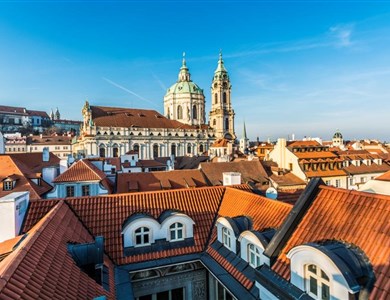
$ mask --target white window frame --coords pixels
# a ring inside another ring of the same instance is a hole
[[[328,275],[320,267],[315,264],[309,264],[305,265],[305,289],[309,296],[310,296],[315,299],[322,300],[324,299],[329,300],[331,299],[330,280]],[[311,277],[316,283],[316,294],[311,292]],[[328,291],[328,296],[327,298],[323,298],[323,293],[325,286],[327,287]],[[316,271],[314,273],[311,269],[310,271],[310,266],[316,267]],[[327,278],[324,277],[326,276]]]
[[[306,265],[310,265],[312,264],[323,270],[329,278],[329,283],[330,299],[349,299],[350,294],[355,294],[360,291],[360,287],[358,284],[354,286],[349,286],[348,282],[339,268],[332,259],[319,249],[310,245],[300,245],[291,249],[287,254],[287,258],[290,259],[290,273],[291,275],[290,282],[303,291],[306,291],[307,284],[306,281]]]
[[[171,241],[180,241],[185,239],[185,231],[184,224],[180,222],[175,222],[169,226],[169,230],[168,234],[170,242]],[[179,233],[181,233],[181,237],[179,237]],[[172,239],[172,233],[174,237]]]
[[[232,241],[231,234],[230,230],[226,227],[223,227],[222,230],[222,243],[229,249],[233,248],[232,247]]]
[[[134,231],[134,247],[139,247],[146,246],[151,244],[151,230],[150,228],[145,226],[143,226],[136,228]],[[137,239],[138,235],[141,239],[141,243],[137,243]],[[148,242],[145,242],[145,236],[149,237],[148,238]],[[138,232],[136,231],[141,230]]]
[[[248,261],[250,266],[254,268],[256,268],[260,266],[261,264],[261,252],[259,248],[255,245],[251,243],[250,242],[247,246],[248,256]]]

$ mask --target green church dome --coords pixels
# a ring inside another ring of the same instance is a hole
[[[191,81],[188,67],[186,65],[186,61],[183,53],[183,57],[182,66],[179,73],[178,77],[178,81],[170,87],[167,91],[167,95],[170,94],[196,94],[203,95],[203,91],[198,85]]]
[[[184,94],[186,93],[199,94],[203,95],[203,91],[198,85],[193,82],[183,81],[173,84],[169,89],[168,88],[167,94]]]

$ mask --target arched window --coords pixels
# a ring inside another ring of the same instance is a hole
[[[119,151],[118,147],[114,146],[113,149],[113,157],[118,157]]]
[[[173,144],[171,146],[171,155],[175,155],[176,157],[176,146],[177,145]]]
[[[214,96],[215,100],[215,104],[219,103],[218,102],[218,95],[216,92]]]
[[[139,145],[137,144],[133,146],[133,148],[134,152],[139,153]]]
[[[106,156],[105,147],[104,146],[100,146],[99,151],[99,157],[105,157]]]
[[[150,229],[146,227],[141,227],[135,230],[135,246],[147,245],[150,244]]]
[[[158,157],[159,148],[158,144],[154,144],[153,147],[153,156],[154,158]]]
[[[222,242],[227,248],[231,249],[231,240],[230,231],[225,227],[223,227],[222,230]]]
[[[177,117],[178,119],[182,119],[183,117],[183,111],[181,106],[179,105],[177,108]]]
[[[213,122],[213,126],[216,126],[216,119],[214,119]]]
[[[225,91],[223,94],[223,103],[226,104],[227,102],[227,95]]]
[[[325,272],[317,266],[313,264],[305,265],[305,287],[306,291],[309,295],[315,299],[327,300],[330,299],[330,282],[329,278]]]
[[[256,268],[260,266],[260,250],[253,244],[248,244],[248,261],[251,267]]]
[[[197,109],[196,105],[193,105],[192,112],[192,117],[193,119],[197,119]]]
[[[188,145],[187,148],[187,153],[190,154],[191,152],[191,145]]]
[[[170,241],[175,241],[182,240],[184,239],[183,230],[183,224],[181,223],[176,222],[169,227],[169,231]]]
[[[199,152],[202,153],[204,152],[204,148],[203,144],[200,144],[199,148]]]
[[[225,120],[225,130],[229,130],[229,120],[227,117]]]

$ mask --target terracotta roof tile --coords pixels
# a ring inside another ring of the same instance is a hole
[[[381,282],[390,282],[390,226],[389,222],[390,218],[390,196],[385,196],[341,189],[334,188],[321,185],[319,193],[313,203],[282,251],[272,268],[275,271],[288,280],[290,276],[289,261],[285,255],[294,247],[302,244],[327,240],[333,240],[344,241],[355,245],[361,249],[367,256],[372,264],[376,279],[374,289],[370,295],[370,299],[388,299],[390,296],[390,290],[383,289]]]
[[[219,212],[220,216],[228,217],[243,216],[250,216],[253,221],[253,229],[260,231],[270,227],[275,228],[279,227],[292,208],[292,205],[275,200],[273,200],[248,192],[243,192],[233,188],[227,187]]]
[[[108,107],[96,106],[91,106],[93,122],[96,126],[119,127],[128,127],[151,128],[164,128],[197,129],[200,127],[187,125],[174,120],[167,119],[167,118],[156,111],[152,110]]]
[[[204,249],[208,235],[212,227],[213,221],[224,191],[225,187],[203,187],[205,188],[175,190],[156,192],[135,193],[127,194],[119,194],[96,197],[89,197],[88,202],[80,198],[68,198],[65,200],[94,236],[104,235],[105,239],[105,250],[112,259],[118,264],[125,264],[173,256],[200,252]],[[194,230],[194,246],[136,255],[128,256],[123,256],[122,226],[126,219],[134,213],[142,212],[147,213],[156,218],[166,209],[177,209],[189,215],[194,221],[198,230]],[[27,230],[38,220],[40,215],[51,206],[53,202],[46,205],[35,201],[31,201],[28,215],[24,229]]]
[[[201,163],[200,168],[204,173],[208,180],[214,185],[219,185],[223,183],[223,172],[237,172],[241,173],[241,179],[243,183],[248,181],[252,181],[261,183],[266,181],[268,176],[264,168],[259,161],[252,161],[227,162],[209,163]]]
[[[63,173],[56,177],[53,182],[57,183],[62,182],[68,182],[91,181],[100,181],[106,178],[106,174],[100,170],[87,159],[81,159],[73,164],[70,168]]]
[[[45,299],[93,298],[99,296],[104,295],[111,299],[115,299],[115,287],[110,279],[110,293],[105,290],[77,266],[67,249],[67,243],[71,241],[81,243],[92,242],[93,238],[65,202],[59,200],[56,206],[51,209],[37,224],[30,229],[27,236],[13,252],[0,263],[0,299],[16,299],[22,298]],[[104,262],[109,266],[110,277],[114,277],[112,262],[106,257]]]
[[[177,189],[193,187],[202,187],[208,185],[205,178],[200,170],[176,170],[172,171],[151,172],[143,173],[120,173],[117,177],[117,193],[124,193],[128,192],[136,187],[139,192],[167,189]]]
[[[18,160],[19,156],[9,155],[0,155],[0,176],[1,180],[2,180],[11,176],[16,182],[15,187],[11,190],[3,190],[3,184],[4,183],[0,182],[0,197],[2,197],[13,192],[29,191],[31,199],[40,199],[43,194],[51,190],[53,188],[41,178],[39,185],[30,180],[32,178],[37,178],[36,173],[35,176],[31,176],[32,171],[29,166],[26,165],[22,162]],[[35,168],[37,171],[38,167]]]
[[[375,179],[375,180],[390,181],[390,171],[389,171],[384,174],[376,178]]]

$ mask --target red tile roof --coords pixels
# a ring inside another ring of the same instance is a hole
[[[95,166],[92,162],[87,159],[82,159],[73,164],[70,168],[60,175],[54,179],[53,183],[70,182],[77,182],[94,181],[98,181],[105,187],[109,194],[112,193],[112,186],[105,173]]]
[[[70,136],[28,136],[27,139],[27,144],[30,145],[71,145],[72,137]]]
[[[220,208],[218,214],[224,217],[249,216],[253,219],[253,229],[256,230],[261,231],[267,228],[278,228],[290,211],[292,207],[292,205],[275,200],[273,200],[248,192],[239,191],[239,190],[231,188],[227,188]]]
[[[253,222],[253,230],[262,231],[269,228],[278,228],[289,213],[292,207],[292,205],[270,199],[248,192],[243,192],[233,188],[226,188],[226,190],[218,215],[224,217],[250,216]],[[250,280],[247,276],[242,273],[224,257],[211,247],[208,247],[207,252],[218,263],[230,274],[248,290],[252,288],[254,282]],[[216,230],[214,227],[213,240],[216,240]]]
[[[60,160],[57,156],[50,152],[49,155],[49,161],[46,162],[42,160],[43,155],[42,152],[36,152],[32,153],[18,153],[8,154],[12,159],[17,160],[21,162],[30,169],[30,173],[42,173],[42,169],[48,167],[59,167]]]
[[[241,173],[241,179],[243,183],[251,181],[261,183],[267,181],[267,174],[264,168],[258,160],[254,160],[252,161],[224,162],[210,163],[201,163],[200,168],[204,173],[208,180],[214,185],[219,185],[223,183],[223,172],[237,172]]]
[[[41,199],[41,196],[53,188],[41,178],[40,185],[33,182],[30,178],[37,178],[36,174],[32,177],[32,170],[22,162],[15,158],[14,154],[10,155],[0,155],[0,181],[6,178],[10,178],[16,181],[15,187],[11,190],[3,190],[3,182],[0,182],[0,198],[13,192],[29,191],[31,199]],[[37,166],[35,169],[39,169]]]
[[[210,146],[214,148],[217,147],[227,147],[229,143],[229,140],[225,139],[219,139],[215,141],[215,142]]]
[[[309,141],[296,141],[288,142],[288,147],[292,147],[290,148],[297,147],[314,147],[321,146],[321,144],[315,140],[311,140]]]
[[[93,122],[96,126],[117,127],[130,127],[149,128],[153,128],[198,129],[198,127],[184,124],[174,120],[170,120],[156,111],[152,110],[108,107],[96,106],[91,106]],[[207,128],[206,124],[202,127]]]
[[[53,208],[33,227],[29,231],[27,236],[12,253],[0,262],[0,299],[81,299],[91,299],[95,297],[104,295],[111,299],[115,299],[114,270],[112,262],[105,256],[105,263],[109,267],[110,285],[110,293],[105,290],[77,266],[67,249],[67,242],[85,243],[93,242],[94,238],[82,224],[65,202],[59,201],[57,205]]]
[[[59,183],[60,182],[69,182],[90,181],[98,181],[102,180],[107,177],[104,172],[100,170],[87,159],[81,159],[73,164],[72,166],[63,173],[56,177],[53,182]]]
[[[311,206],[281,252],[272,269],[289,281],[290,275],[290,270],[289,261],[286,256],[289,251],[296,246],[311,242],[330,240],[346,241],[359,247],[367,256],[372,264],[376,279],[374,288],[370,295],[370,299],[390,299],[390,293],[389,285],[390,281],[390,227],[389,223],[390,217],[390,196],[385,196],[341,189],[324,186],[320,186],[319,193]]]
[[[105,251],[118,265],[192,253],[200,253],[204,248],[225,189],[224,187],[206,187],[204,188],[175,190],[167,191],[124,194],[120,194],[96,197],[89,197],[87,202],[82,198],[68,198],[65,200],[76,214],[92,233],[95,236],[103,235],[105,238]],[[128,256],[124,256],[123,251],[122,230],[122,226],[126,219],[134,213],[143,212],[152,216],[158,218],[161,213],[168,209],[176,209],[184,212],[194,220],[197,229],[194,230],[194,245],[187,247],[176,249],[165,250],[158,252],[147,253]],[[45,200],[43,204],[36,201],[31,201],[28,215],[25,224],[24,231],[29,230],[39,219],[44,210],[48,211],[53,204],[49,201],[45,209]]]
[[[130,186],[130,184],[136,184],[137,190],[141,192],[168,189],[175,189],[207,186],[208,185],[205,178],[200,170],[176,170],[172,171],[151,172],[145,173],[119,173],[117,177],[117,187],[116,189],[117,193],[126,193],[130,191],[135,191]]]
[[[390,181],[390,171],[386,172],[386,173],[382,175],[377,177],[376,179],[375,177],[375,180]]]

